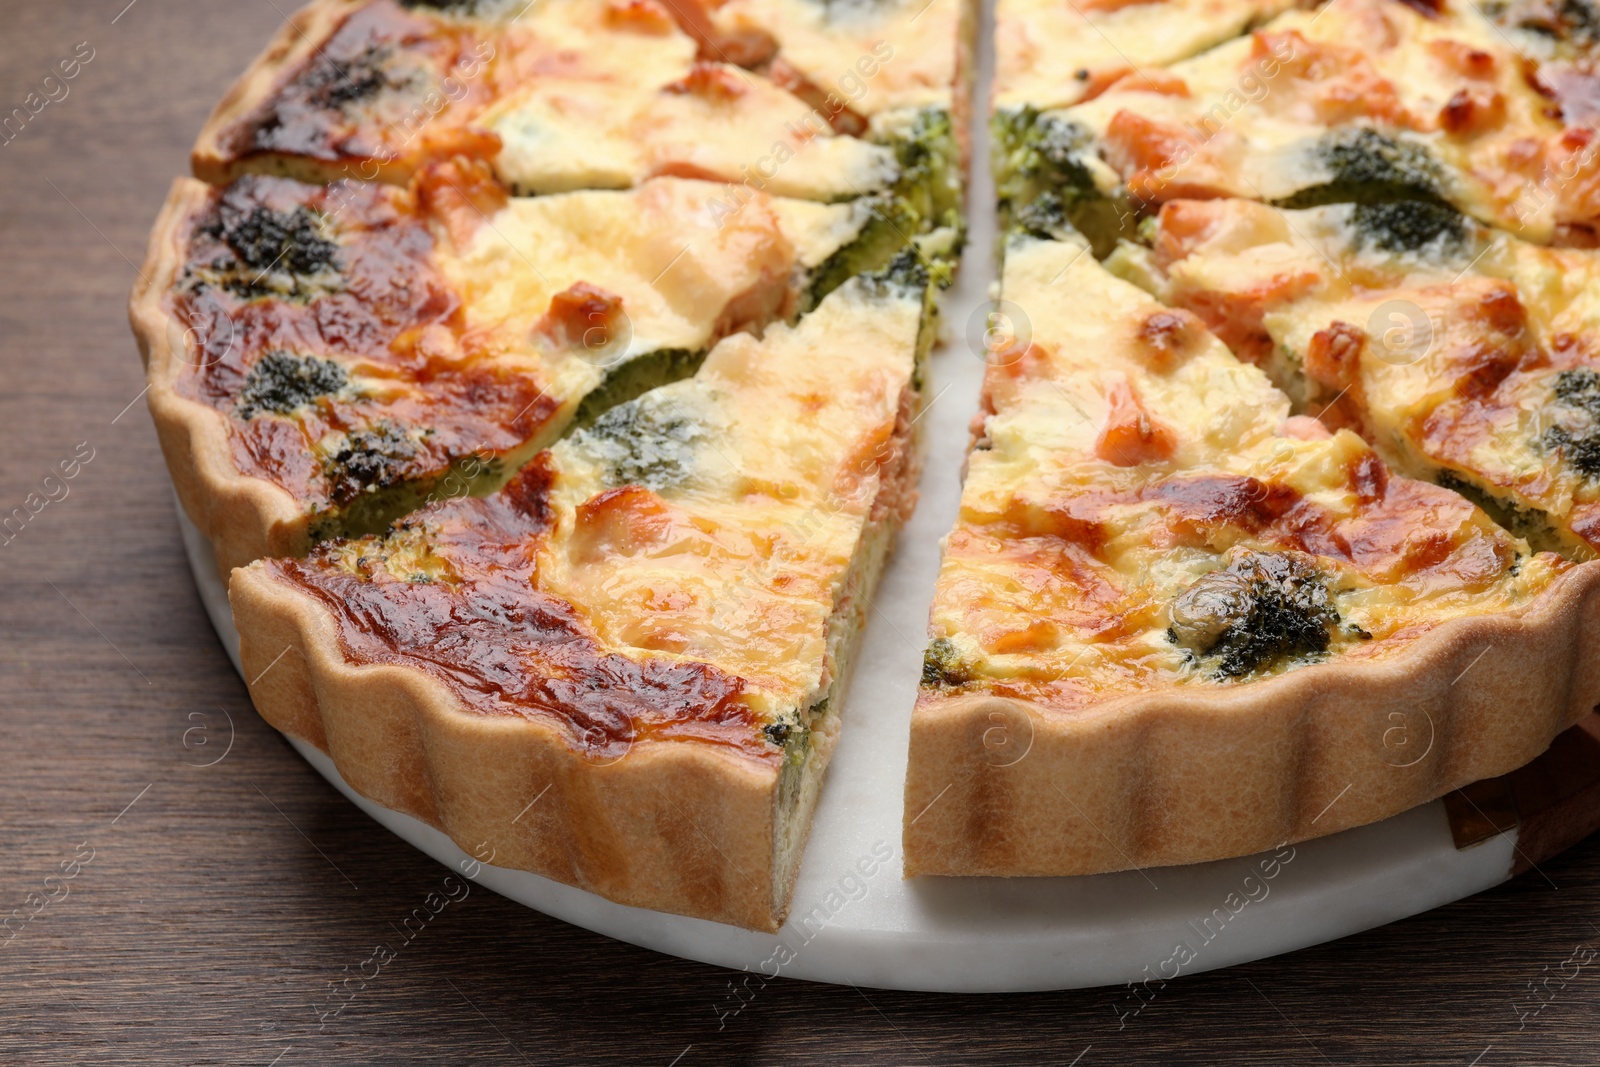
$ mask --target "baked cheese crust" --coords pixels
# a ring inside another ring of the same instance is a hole
[[[993,352],[956,526],[947,541],[932,610],[921,692],[913,718],[904,816],[908,874],[1069,875],[1238,855],[1385,817],[1473,780],[1517,767],[1593,706],[1596,693],[1570,642],[1593,613],[1600,574],[1530,548],[1453,491],[1395,475],[1357,435],[1298,416],[1258,368],[1237,359],[1189,312],[1167,307],[1101,268],[1082,239],[1044,241],[1023,237],[1008,247],[1002,285],[1018,338]],[[1453,686],[1475,668],[1474,685]]]
[[[1600,545],[1600,453],[1596,451],[1600,397],[1595,346],[1600,317],[1600,260],[1593,252],[1536,246],[1468,222],[1447,209],[1424,204],[1337,206],[1290,212],[1241,201],[1180,202],[1163,207],[1154,247],[1164,297],[1193,310],[1240,352],[1262,364],[1310,411],[1329,424],[1357,428],[1407,473],[1471,489],[1507,528],[1577,559],[1593,559]]]
[[[215,544],[224,569],[263,555],[296,554],[325,536],[376,531],[435,494],[490,490],[564,430],[658,383],[687,375],[718,338],[789,317],[821,295],[812,276],[857,240],[868,218],[857,206],[774,200],[756,192],[726,209],[725,186],[685,179],[657,178],[637,188],[509,200],[480,167],[457,163],[432,167],[408,190],[363,183],[310,186],[282,178],[246,177],[220,190],[180,181],[156,234],[144,290],[135,297],[136,323],[150,358],[153,403],[186,508]],[[260,480],[274,492],[241,498],[240,480]]]
[[[653,798],[597,841],[537,824],[514,847],[528,851],[524,865],[631,902],[773,929],[781,920],[819,779],[838,730],[837,706],[852,644],[895,528],[914,497],[918,367],[933,337],[925,315],[928,274],[907,256],[892,272],[852,279],[797,324],[722,340],[693,378],[645,393],[533,459],[500,493],[435,503],[400,522],[387,536],[329,543],[302,560],[262,561],[235,572],[232,592],[247,664],[281,652],[257,636],[310,609],[338,634],[338,650],[300,647],[319,691],[317,659],[331,657],[383,690],[384,667],[427,678],[458,727],[483,717],[537,725],[560,736],[555,758],[589,766],[587,796],[604,808],[608,781],[662,747],[694,753],[708,782],[728,779],[731,804],[692,810],[735,857],[765,850],[754,888],[736,863],[688,854],[665,874],[639,856],[617,868],[573,866],[561,849],[609,851],[660,822],[682,822],[670,797]],[[441,799],[480,773],[477,765],[430,764]],[[493,809],[507,827],[525,798],[477,796],[477,820]],[[258,708],[280,726],[304,709],[275,706],[270,690],[256,690]],[[362,711],[324,700],[318,713],[330,722]],[[578,831],[600,816],[568,797]],[[766,783],[760,801],[737,795],[753,780]],[[455,834],[454,811],[434,820]],[[670,891],[697,880],[695,897]],[[429,729],[421,710],[408,728]]]

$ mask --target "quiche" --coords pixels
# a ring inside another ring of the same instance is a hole
[[[311,0],[217,105],[157,222],[129,310],[147,367],[149,404],[182,507],[211,543],[228,587],[251,697],[268,723],[325,751],[351,788],[492,858],[625,904],[770,931],[784,922],[875,584],[917,493],[919,417],[939,298],[963,245],[979,4],[966,0]],[[999,0],[990,122],[1004,264],[956,525],[945,540],[910,730],[903,827],[906,875],[1070,875],[1228,857],[1373,821],[1526,762],[1600,700],[1600,310],[1599,21],[1588,0]]]
[[[907,254],[888,271],[847,281],[797,324],[723,339],[692,378],[645,392],[538,455],[493,496],[432,502],[379,536],[327,542],[302,560],[263,560],[234,572],[230,592],[253,699],[267,721],[328,751],[351,786],[381,803],[437,825],[458,841],[487,842],[498,864],[536,872],[630,904],[774,931],[782,920],[821,779],[835,741],[852,649],[895,528],[915,495],[919,365],[931,344],[927,271]]]
[[[988,370],[956,526],[947,540],[931,613],[931,635],[912,724],[904,811],[907,874],[1062,875],[1191,862],[1242,854],[1372,821],[1529,760],[1595,704],[1596,684],[1585,665],[1596,652],[1599,572],[1532,549],[1455,491],[1398,475],[1357,434],[1296,415],[1260,369],[1235,357],[1192,313],[1168,307],[1099,266],[1082,240],[1018,239],[1006,252],[1002,294],[1029,324],[1014,344],[997,350]],[[1408,733],[1428,744],[1394,745]]]
[[[213,114],[192,155],[195,176],[217,183],[247,172],[286,175],[313,181],[352,179],[403,183],[428,163],[458,155],[487,162],[507,188],[518,194],[629,188],[658,175],[744,183],[769,194],[831,202],[861,198],[901,229],[899,244],[920,237],[930,253],[951,257],[960,238],[960,177],[951,116],[956,40],[952,0],[917,20],[910,36],[906,19],[835,17],[802,20],[793,27],[797,55],[822,64],[844,84],[811,82],[784,60],[741,53],[709,49],[690,32],[703,24],[690,5],[659,0],[540,0],[427,3],[404,0],[318,0],[297,14]],[[860,99],[886,104],[873,123],[849,121]],[[786,8],[772,12],[775,27],[785,22]],[[747,194],[724,198],[730,211]]]
[[[1568,116],[1539,80],[1538,68],[1466,0],[1408,3],[1391,0],[1339,0],[1314,9],[1288,11],[1249,34],[1167,67],[1129,74],[1092,99],[1068,108],[1017,107],[996,115],[1002,198],[1013,216],[1031,209],[1063,214],[1094,239],[1101,254],[1141,216],[1171,199],[1241,197],[1294,208],[1335,202],[1416,199],[1447,203],[1478,220],[1538,242],[1593,246],[1599,214],[1593,129],[1578,115]]]
[[[1170,304],[1191,309],[1240,353],[1268,368],[1278,382],[1327,424],[1351,426],[1373,441],[1399,470],[1454,486],[1478,498],[1505,527],[1574,559],[1594,559],[1600,546],[1600,279],[1600,260],[1593,252],[1536,246],[1468,221],[1450,209],[1424,203],[1341,205],[1289,212],[1245,201],[1176,201],[1163,206],[1155,231],[1153,256],[1159,289]]]
[[[660,382],[686,376],[720,337],[789,317],[813,303],[854,260],[872,216],[858,206],[775,199],[757,192],[726,214],[716,211],[723,184],[660,177],[633,189],[510,199],[480,165],[452,161],[427,169],[409,189],[358,182],[310,185],[283,178],[246,176],[220,189],[180,179],[157,225],[132,312],[149,368],[150,402],[184,507],[214,544],[223,572],[263,555],[298,554],[325,536],[375,532],[436,494],[490,490],[565,430]]]

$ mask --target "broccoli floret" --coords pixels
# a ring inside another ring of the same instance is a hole
[[[1344,202],[1373,203],[1406,199],[1443,202],[1439,179],[1440,169],[1424,147],[1414,142],[1401,140],[1369,127],[1347,127],[1331,131],[1322,137],[1315,146],[1315,155],[1331,175],[1328,182],[1302,190],[1281,202],[1281,206],[1299,208]]]
[[[1588,478],[1600,478],[1600,374],[1589,368],[1563,370],[1556,377],[1553,389],[1553,405],[1560,422],[1547,427],[1541,441],[1547,450],[1559,450],[1568,464]]]
[[[1600,373],[1585,367],[1561,371],[1557,376],[1553,390],[1556,398],[1559,402],[1580,408],[1600,418]]]
[[[593,425],[601,415],[619,405],[634,399],[652,389],[694,376],[708,352],[674,348],[645,353],[629,358],[609,370],[601,384],[586,394],[574,415],[569,432],[574,432]]]
[[[920,686],[927,688],[956,688],[971,682],[975,677],[973,666],[962,657],[953,642],[946,638],[937,638],[931,642],[925,651]]]
[[[1358,204],[1352,210],[1351,225],[1359,241],[1389,252],[1418,252],[1431,246],[1445,253],[1456,253],[1464,246],[1468,232],[1465,220],[1455,209],[1445,205],[1426,201],[1407,200],[1386,203]]]
[[[194,274],[200,283],[216,285],[246,300],[264,296],[305,299],[336,286],[340,267],[337,242],[323,235],[323,217],[303,204],[283,213],[258,204],[243,214],[224,205],[219,213],[199,231],[225,244],[226,251]]]
[[[370,99],[385,89],[396,86],[390,70],[394,51],[389,45],[374,45],[336,63],[324,54],[320,55],[298,80],[308,102],[315,106],[332,110],[342,110],[347,104]]]
[[[1054,235],[1069,227],[1088,238],[1097,256],[1109,255],[1119,238],[1132,237],[1138,218],[1125,198],[1109,198],[1097,185],[1090,162],[1094,154],[1094,137],[1088,129],[1057,114],[1026,107],[998,112],[992,124],[1000,210],[1006,226],[1019,225],[1030,232]]]
[[[930,286],[931,277],[926,263],[913,247],[907,246],[880,270],[862,275],[862,284],[870,294],[880,296],[899,294],[922,295]]]
[[[1439,486],[1456,493],[1484,511],[1493,522],[1518,537],[1526,539],[1535,551],[1563,551],[1562,546],[1545,512],[1522,507],[1513,501],[1497,497],[1464,479],[1454,471],[1442,470],[1431,479]]]
[[[249,419],[263,411],[286,415],[320,397],[338,392],[348,384],[348,376],[340,365],[331,360],[314,357],[302,357],[280,350],[267,352],[251,367],[237,401],[235,411],[240,419]]]
[[[1046,191],[1014,213],[1015,228],[1025,234],[1046,239],[1060,239],[1073,230],[1065,204],[1060,194],[1054,191]]]
[[[941,109],[925,108],[918,111],[908,131],[891,139],[890,144],[895,154],[899,170],[898,188],[903,194],[907,185],[932,186],[948,184],[953,181],[955,161],[959,154],[949,114]],[[940,196],[940,208],[955,206]],[[954,185],[951,190],[959,197],[959,185]]]
[[[1544,445],[1551,451],[1559,450],[1563,457],[1586,478],[1600,477],[1600,435],[1592,430],[1587,434],[1576,434],[1559,426],[1552,426],[1544,432]]]
[[[318,215],[305,205],[299,205],[289,212],[278,212],[263,206],[254,207],[248,215],[231,223],[224,220],[219,236],[234,252],[245,267],[261,272],[279,268],[298,275],[310,275],[336,268],[337,243],[322,236]]]
[[[956,232],[956,240],[947,248],[941,248],[937,255],[953,263],[958,258],[965,231],[961,209],[963,197],[959,163],[959,149],[949,114],[941,108],[925,108],[918,111],[908,129],[889,136],[888,143],[895,153],[898,175],[891,189],[890,213],[898,230],[915,239],[936,230],[946,229]],[[943,287],[948,286],[953,276],[950,269],[940,269],[934,278]]]
[[[943,288],[950,286],[966,233],[960,208],[962,195],[958,164],[959,152],[947,112],[929,107],[883,133],[880,140],[895,153],[897,175],[889,188],[858,197],[852,204],[865,216],[855,239],[837,250],[811,272],[801,310],[810,310],[837,287],[861,273],[886,269],[909,244],[920,250],[933,281]]]
[[[1093,151],[1091,133],[1083,126],[1054,114],[1042,113],[1032,106],[998,112],[993,123],[995,150],[1003,162],[1008,181],[1000,194],[1015,203],[1031,201],[1038,188],[1023,190],[1020,186],[1024,183],[1055,190],[1067,196],[1093,194],[1096,188],[1093,176],[1085,158]]]
[[[1332,604],[1322,575],[1310,561],[1288,554],[1242,551],[1225,568],[1200,577],[1171,605],[1169,640],[1208,661],[1207,666],[1217,678],[1238,678],[1288,659],[1325,653],[1340,619]]]
[[[613,485],[636,484],[658,491],[678,486],[689,480],[696,466],[696,445],[712,436],[707,424],[685,411],[675,399],[654,391],[610,409],[573,437],[574,443],[596,457],[605,468],[607,481]]]
[[[330,484],[329,497],[336,505],[344,506],[366,493],[392,488],[405,480],[406,472],[417,451],[416,443],[400,428],[384,420],[369,428],[349,432],[341,448],[323,461],[324,473]]]

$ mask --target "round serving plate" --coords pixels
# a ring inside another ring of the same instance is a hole
[[[624,906],[534,874],[479,864],[437,829],[360,796],[345,783],[328,757],[309,743],[288,738],[309,764],[377,822],[430,856],[516,902],[590,930],[672,955],[762,974],[885,988],[977,992],[1072,988],[1165,978],[1267,957],[1383,925],[1489,888],[1511,877],[1516,832],[1504,832],[1464,851],[1456,849],[1443,802],[1430,803],[1382,822],[1254,857],[1067,879],[901,878],[899,842],[908,727],[920,652],[906,644],[922,631],[914,613],[886,614],[897,587],[917,580],[907,560],[938,551],[934,543],[919,551],[908,531],[906,547],[877,605],[886,613],[869,629],[800,873],[789,922],[775,935]],[[227,599],[204,539],[180,513],[186,547],[206,610],[237,666],[237,643]]]

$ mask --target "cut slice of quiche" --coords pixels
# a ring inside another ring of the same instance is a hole
[[[438,4],[369,0],[317,0],[295,16],[212,116],[194,151],[195,175],[219,184],[246,172],[286,175],[310,181],[369,180],[403,183],[428,163],[461,156],[487,161],[514,194],[631,187],[658,175],[744,183],[770,194],[829,202],[866,198],[903,232],[897,245],[936,230],[923,244],[949,258],[959,237],[960,173],[949,115],[958,27],[938,11],[916,21],[917,34],[886,38],[900,24],[876,20],[855,29],[836,57],[844,84],[821,94],[781,62],[747,70],[703,48],[676,20],[699,24],[663,0],[548,0]],[[894,91],[897,112],[877,123],[838,122],[842,107],[862,99],[888,99],[887,87],[912,74],[945,79],[913,93]],[[730,208],[748,194],[729,197]]]
[[[1241,854],[1382,819],[1469,782],[1521,766],[1596,704],[1600,570],[1533,551],[1454,491],[1397,476],[1359,436],[1298,416],[1260,370],[1235,358],[1191,313],[1168,308],[1100,267],[1082,241],[1018,239],[1008,250],[1002,283],[1018,342],[997,352],[988,372],[956,529],[948,536],[931,617],[931,639],[912,727],[904,819],[908,874],[1063,875],[1205,860]]]
[[[797,324],[722,340],[693,378],[647,392],[540,454],[494,496],[433,503],[398,523],[387,536],[326,543],[305,559],[260,561],[234,573],[230,594],[254,702],[268,722],[329,752],[348,784],[381,804],[426,820],[498,865],[537,872],[626,903],[772,931],[782,922],[822,774],[835,740],[852,650],[894,531],[915,498],[919,366],[933,340],[926,271],[908,254],[888,272],[851,279]]]
[[[1333,206],[1291,212],[1242,201],[1180,201],[1163,207],[1154,234],[1155,288],[1171,303],[1194,310],[1238,353],[1263,365],[1298,402],[1330,424],[1350,426],[1371,440],[1392,464],[1407,473],[1456,487],[1480,501],[1496,519],[1537,546],[1586,560],[1600,552],[1600,253],[1536,246],[1468,221],[1451,209],[1423,203]]]
[[[515,192],[532,194],[588,188],[625,188],[661,174],[750,184],[773,194],[826,201],[847,200],[889,190],[901,176],[893,147],[837,133],[804,101],[764,77],[729,64],[694,59],[694,42],[680,34],[681,54],[625,79],[534,77],[485,111],[478,121],[501,141],[493,166]]]
[[[718,338],[794,316],[854,266],[871,215],[860,207],[752,196],[724,211],[725,185],[660,178],[628,191],[598,191],[509,200],[481,165],[451,163],[425,171],[412,190],[362,183],[311,186],[280,178],[246,177],[220,190],[187,179],[176,184],[154,234],[131,311],[148,366],[151,408],[184,507],[213,544],[223,571],[263,555],[299,554],[321,537],[374,532],[435,495],[488,491],[575,421],[584,425],[610,406],[689,373]]]
[[[1593,244],[1600,215],[1594,131],[1583,120],[1564,121],[1562,110],[1540,86],[1538,65],[1465,0],[1412,4],[1388,0],[1338,0],[1311,10],[1290,10],[1254,32],[1186,61],[1129,75],[1093,99],[1068,109],[1015,115],[1002,140],[1001,184],[1012,213],[1064,214],[1089,231],[1101,253],[1142,214],[1171,199],[1239,197],[1294,207],[1418,198],[1440,202],[1540,243]]]

